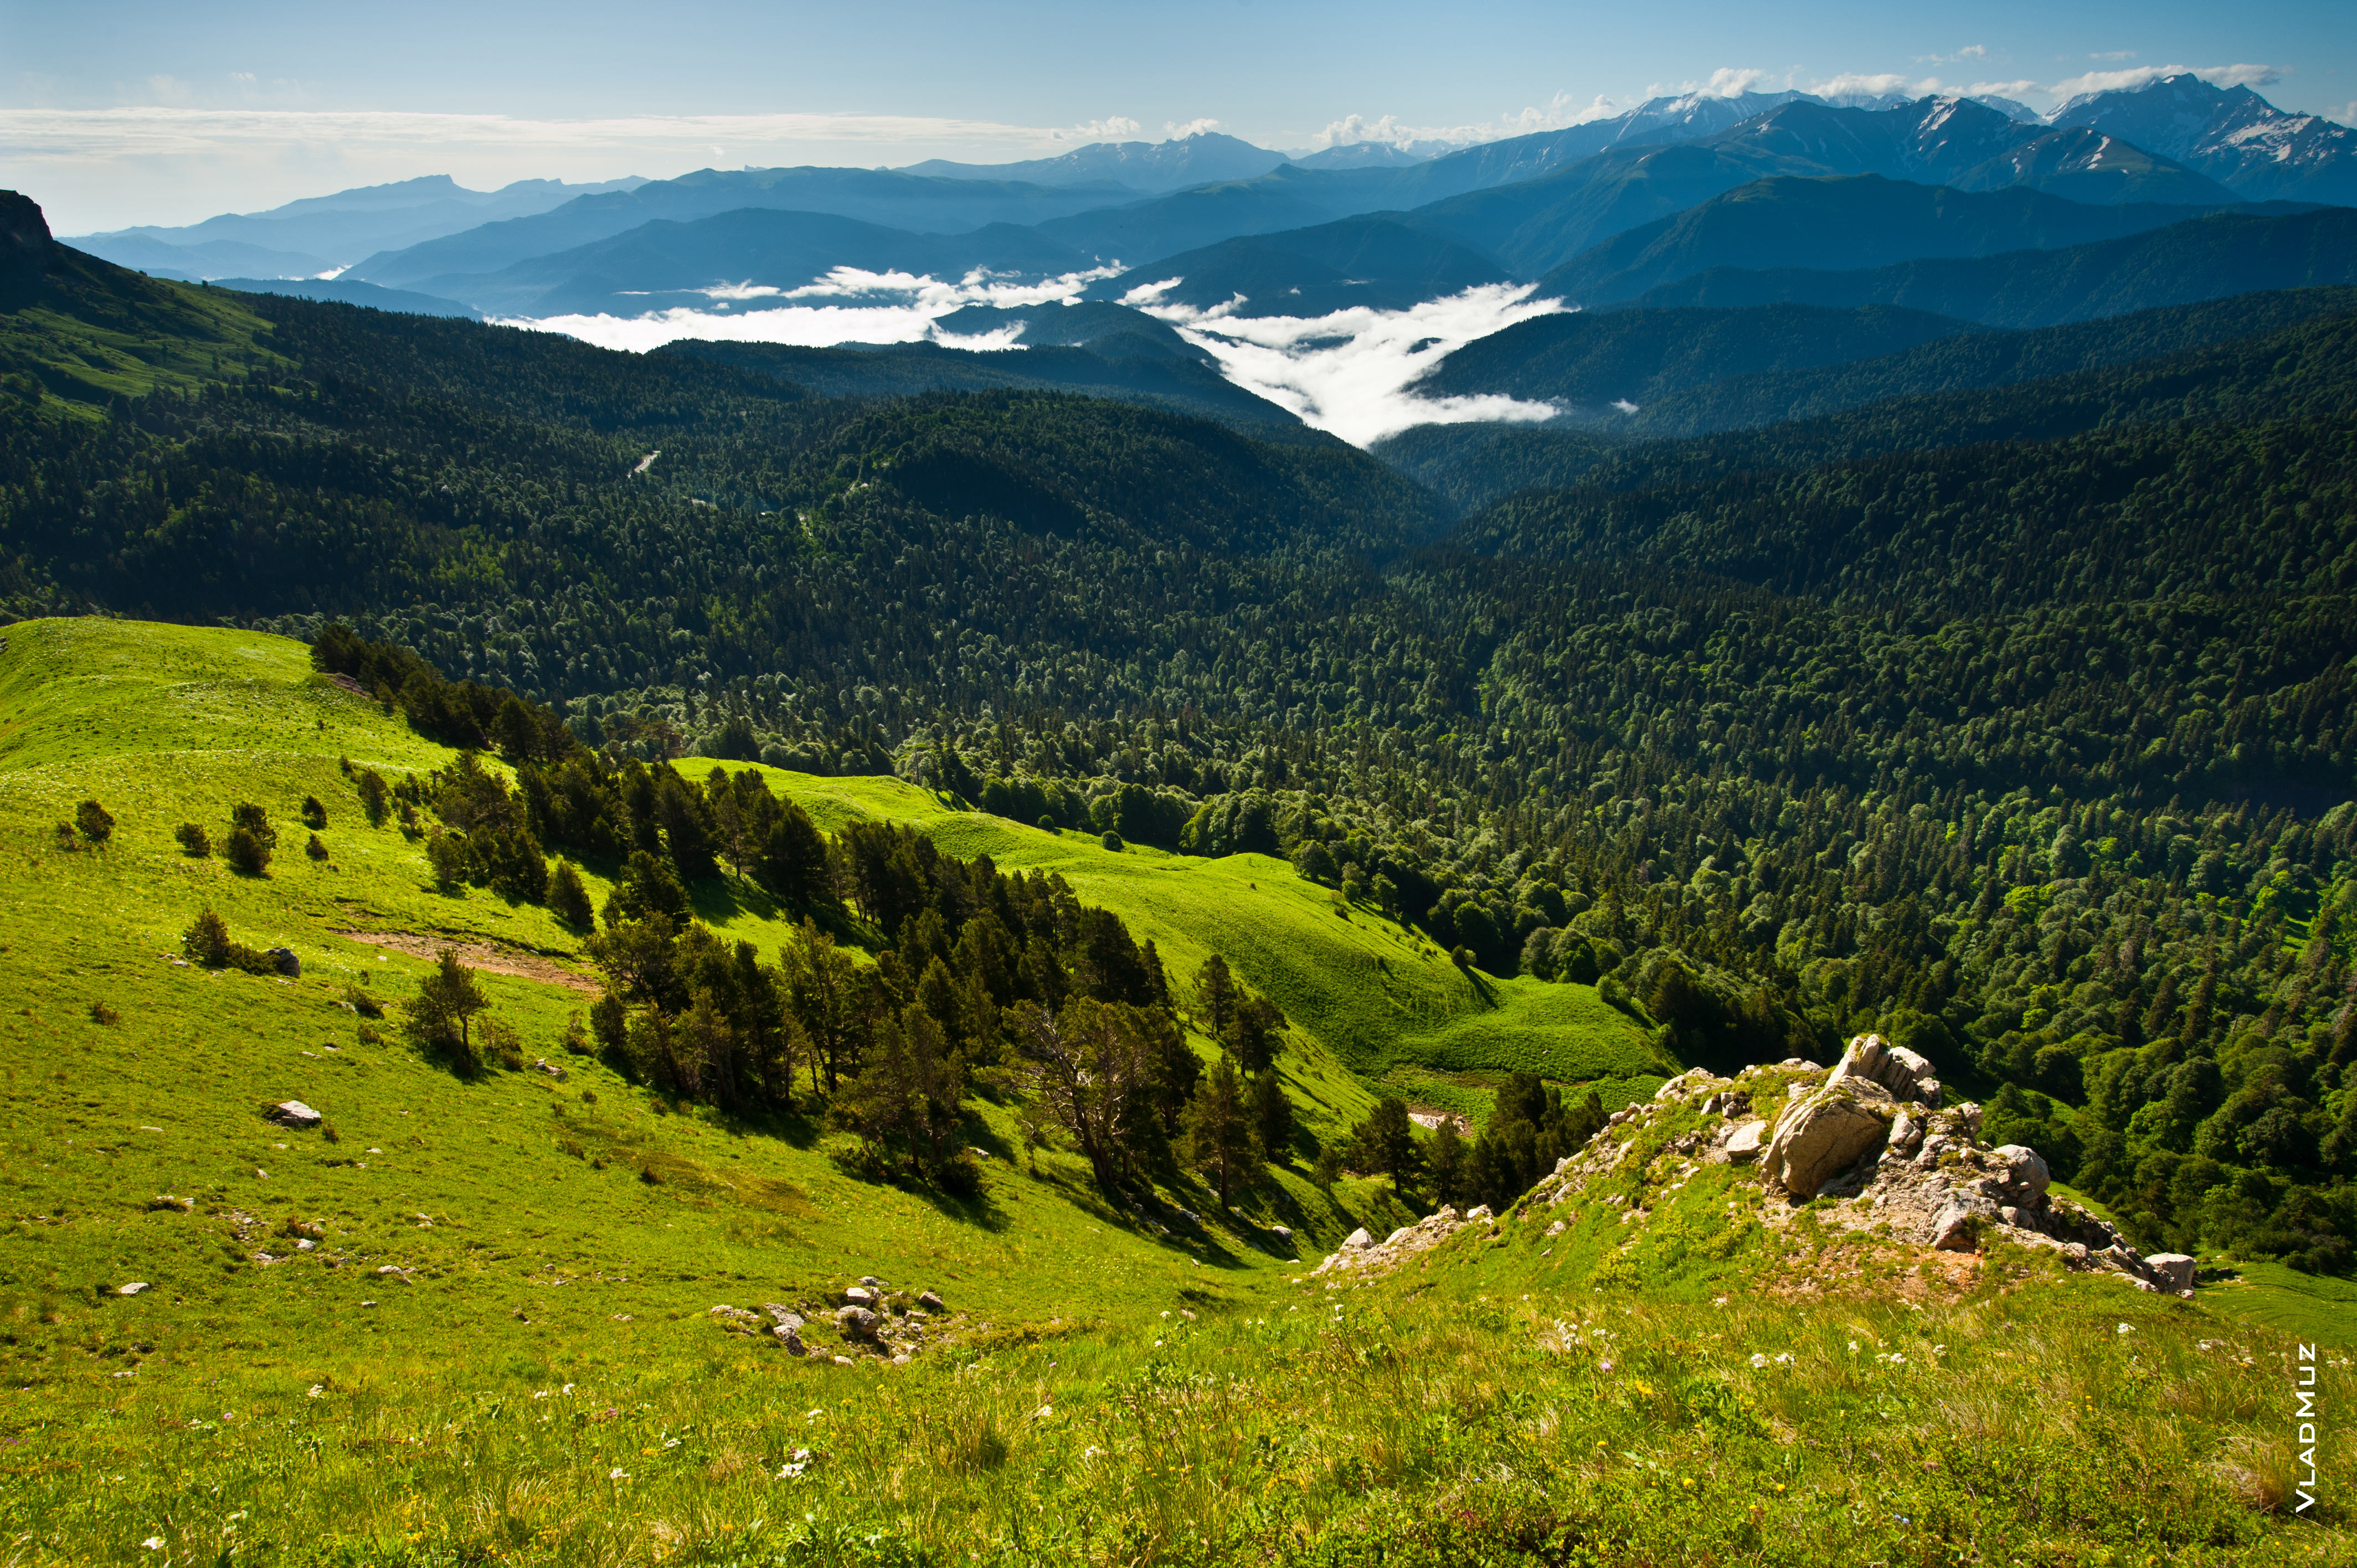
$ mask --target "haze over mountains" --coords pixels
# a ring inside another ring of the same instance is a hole
[[[2346,208],[2357,201],[2357,132],[2181,74],[2070,100],[2047,117],[1999,98],[1827,100],[1799,91],[1656,98],[1623,114],[1429,156],[1386,143],[1358,143],[1297,158],[1210,131],[1162,142],[1099,143],[1059,156],[995,166],[932,160],[900,169],[748,168],[580,188],[533,181],[482,194],[438,177],[351,192],[178,230],[135,229],[77,242],[123,265],[292,291],[280,278],[335,274],[334,298],[398,308],[545,322],[615,347],[649,348],[681,338],[823,346],[953,338],[952,354],[1042,344],[1036,311],[980,329],[936,326],[950,312],[1087,300],[1127,311],[1136,345],[1156,318],[1194,349],[1194,371],[1066,366],[1048,379],[1195,403],[1203,389],[1169,381],[1216,369],[1261,406],[1363,441],[1422,419],[1575,417],[1528,393],[1546,378],[1526,366],[1481,381],[1432,372],[1449,352],[1530,316],[1560,310],[1891,306],[1969,327],[2033,328],[2259,290],[2357,283]],[[850,360],[823,378],[846,389],[869,373],[879,390],[928,368],[946,384],[996,384],[1029,376],[905,355]],[[1416,401],[1446,384],[1455,403]],[[1494,350],[1463,361],[1501,368]]]

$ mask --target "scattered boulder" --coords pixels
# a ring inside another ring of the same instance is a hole
[[[1836,1083],[1816,1090],[1791,1104],[1781,1118],[1762,1164],[1767,1177],[1797,1201],[1811,1198],[1830,1180],[1882,1144],[1887,1134],[1887,1122],[1847,1084]]]
[[[865,1306],[847,1305],[838,1309],[835,1315],[837,1329],[845,1338],[871,1342],[878,1338],[880,1320],[877,1315]]]
[[[2171,1252],[2148,1255],[2142,1259],[2142,1262],[2161,1288],[2174,1292],[2189,1291],[2193,1287],[2196,1270],[2196,1260],[2190,1255]]]
[[[1288,1243],[1292,1241],[1292,1232],[1289,1228],[1282,1225],[1269,1226],[1269,1233],[1279,1241]]]
[[[1980,1222],[1991,1217],[1980,1206],[1959,1201],[1949,1203],[1934,1217],[1932,1227],[1931,1245],[1938,1251],[1970,1251],[1976,1250]]]
[[[299,1101],[289,1100],[271,1107],[267,1114],[267,1119],[280,1125],[296,1129],[307,1129],[318,1127],[323,1119],[319,1112]]]
[[[193,1198],[175,1195],[160,1194],[150,1198],[145,1207],[150,1211],[160,1211],[168,1210],[192,1213],[196,1204]]]
[[[710,1308],[707,1316],[718,1326],[729,1333],[750,1337],[762,1333],[766,1326],[757,1314],[731,1305],[722,1304]]]
[[[946,1311],[944,1301],[933,1291],[928,1290],[921,1293],[917,1299],[920,1305],[929,1312],[938,1313]]]
[[[1758,1157],[1770,1124],[1765,1121],[1755,1119],[1743,1124],[1733,1133],[1725,1146],[1725,1153],[1731,1161],[1746,1161]]]
[[[2027,1208],[2033,1208],[2048,1192],[2051,1174],[2045,1160],[2033,1150],[2022,1145],[2009,1144],[1996,1148],[1992,1153],[2005,1166],[1999,1184],[2007,1200]]]
[[[533,1069],[560,1081],[564,1080],[568,1077],[565,1069],[551,1063],[544,1058],[536,1059],[533,1065]]]
[[[1452,1208],[1445,1208],[1416,1224],[1395,1230],[1382,1244],[1376,1244],[1363,1229],[1353,1233],[1340,1251],[1325,1259],[1313,1273],[1322,1274],[1336,1272],[1363,1271],[1370,1273],[1383,1272],[1445,1241],[1463,1230],[1493,1222],[1486,1206],[1464,1216]]]
[[[842,1293],[843,1300],[846,1306],[863,1309],[871,1309],[880,1303],[880,1294],[868,1286],[862,1284],[846,1287]]]
[[[265,955],[273,960],[277,972],[280,975],[289,978],[299,978],[301,974],[301,962],[298,956],[291,950],[284,947],[265,949]]]
[[[1469,1221],[1480,1223],[1494,1220],[1494,1211],[1487,1205],[1480,1205],[1467,1212],[1464,1218]]]
[[[124,1296],[130,1296],[141,1294],[151,1288],[147,1282],[134,1282],[118,1286],[117,1294]]]

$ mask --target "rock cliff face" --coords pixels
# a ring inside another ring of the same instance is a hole
[[[47,270],[54,256],[55,245],[40,206],[18,192],[0,190],[0,276],[15,282],[27,282],[37,279]]]

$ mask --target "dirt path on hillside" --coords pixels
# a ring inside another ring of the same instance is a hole
[[[545,956],[519,949],[408,933],[342,929],[334,933],[360,942],[396,950],[419,958],[435,960],[444,949],[454,949],[462,961],[475,969],[558,985],[587,993],[597,993],[601,988],[597,981],[563,968]]]

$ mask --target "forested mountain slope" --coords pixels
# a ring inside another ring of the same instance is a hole
[[[248,618],[312,633],[334,612],[461,675],[562,703],[567,732],[609,757],[653,761],[685,746],[815,772],[892,771],[1021,822],[1042,817],[1195,856],[1281,854],[1351,909],[1389,912],[1489,976],[1596,988],[1674,1061],[1727,1063],[1822,1053],[1859,1028],[1896,1034],[2116,1210],[2139,1238],[2340,1267],[2349,1259],[2357,1101],[2349,1090],[2352,729],[2348,316],[1999,389],[1943,392],[1697,442],[1606,446],[1570,489],[1512,497],[1448,538],[1444,506],[1355,452],[1274,446],[1170,415],[1028,392],[843,404],[681,355],[636,360],[519,333],[273,301],[265,371],[89,420],[16,398],[5,531],[15,605]],[[1440,1078],[1427,1099],[1487,1090]]]

